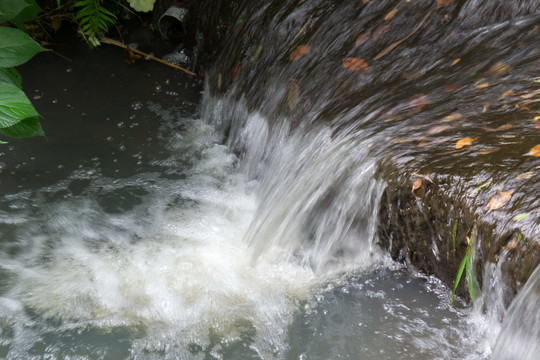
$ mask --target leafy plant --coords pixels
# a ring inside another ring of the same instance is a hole
[[[467,238],[468,245],[464,256],[462,260],[458,269],[454,283],[453,289],[451,297],[451,305],[453,305],[453,301],[456,290],[458,285],[460,281],[464,270],[465,270],[467,287],[469,291],[471,298],[474,303],[475,299],[475,290],[477,294],[480,292],[479,287],[473,265],[472,261],[471,252],[471,244],[475,241],[477,234],[477,229],[475,224],[471,236]],[[455,233],[457,226],[454,226],[453,237],[453,241],[455,241]]]
[[[75,20],[77,21],[79,28],[79,32],[92,48],[100,45],[101,32],[108,32],[108,26],[115,24],[116,16],[102,5],[102,0],[81,0],[75,2],[73,6],[75,8],[79,8],[75,15]]]
[[[10,23],[18,27],[18,29],[6,26],[0,26],[0,134],[17,138],[35,136],[45,136],[39,122],[39,115],[22,89],[22,79],[15,67],[24,63],[38,53],[45,50],[34,41],[25,31],[24,22],[33,18],[41,10],[34,0],[1,0],[0,5],[0,25]]]

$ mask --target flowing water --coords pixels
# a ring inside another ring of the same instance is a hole
[[[500,267],[489,267],[484,280],[484,302],[478,300],[476,307],[450,306],[450,290],[436,279],[418,274],[411,268],[393,262],[374,245],[378,205],[385,183],[375,179],[376,159],[371,151],[385,138],[355,127],[337,133],[325,124],[290,127],[285,118],[270,122],[265,114],[253,109],[241,98],[211,95],[200,82],[146,61],[126,67],[119,51],[88,52],[76,50],[64,50],[74,63],[44,53],[24,69],[25,88],[45,118],[44,126],[49,138],[14,141],[2,148],[0,180],[3,191],[0,202],[0,358],[17,359],[462,359],[513,358],[512,347],[524,342],[522,359],[538,355],[538,311],[530,305],[538,295],[538,271],[506,315],[501,302]],[[513,330],[525,321],[522,334]],[[275,99],[270,90],[266,100]]]

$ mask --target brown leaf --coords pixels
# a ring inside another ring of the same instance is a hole
[[[426,189],[422,182],[422,180],[421,178],[417,178],[413,183],[412,188],[412,190],[411,190],[414,195],[420,198],[421,198],[425,195],[426,191]]]
[[[477,152],[482,155],[485,155],[496,152],[502,149],[500,148],[502,147],[489,147],[478,150],[480,151]]]
[[[55,33],[61,28],[62,24],[62,18],[59,16],[53,16],[52,20],[51,25]]]
[[[501,97],[513,96],[516,95],[512,89],[505,91],[502,95]]]
[[[384,25],[379,27],[375,30],[375,31],[373,35],[373,40],[376,41],[380,40],[384,35],[390,28],[390,26],[388,25]]]
[[[506,244],[507,249],[512,250],[516,248],[518,242],[518,238],[517,235],[514,234],[511,238],[507,245]]]
[[[510,69],[510,66],[501,62],[497,62],[497,63],[491,66],[490,68],[487,72],[488,74],[499,75],[506,72]]]
[[[460,149],[466,146],[470,146],[478,137],[473,138],[469,137],[468,137],[460,139],[456,142],[455,149]]]
[[[368,65],[363,59],[351,57],[347,57],[342,60],[343,64],[343,67],[349,70],[350,71],[356,71],[360,72],[364,71],[368,69]]]
[[[516,177],[517,180],[526,179],[527,179],[531,178],[534,174],[534,172],[533,171],[529,171],[521,174],[517,176]]]
[[[408,106],[412,108],[422,109],[425,106],[431,104],[431,102],[427,96],[423,94],[417,94],[410,99],[409,102]]]
[[[238,62],[235,66],[232,72],[232,81],[234,82],[235,79],[239,70],[240,70],[240,62]]]
[[[411,173],[412,176],[416,176],[416,177],[424,179],[432,183],[433,183],[432,179],[429,176],[421,174],[414,172]]]
[[[448,115],[443,118],[443,122],[447,122],[459,119],[463,116],[459,113],[453,113]]]
[[[300,89],[297,83],[296,79],[291,79],[291,83],[289,87],[287,99],[287,103],[290,110],[294,110],[298,102],[298,100],[300,96]]]
[[[290,61],[296,61],[298,60],[305,55],[310,52],[310,46],[301,44],[302,45],[298,45],[295,50],[292,51],[290,55]]]
[[[452,66],[456,65],[461,59],[462,58],[458,58],[454,60],[451,65]]]
[[[367,34],[360,34],[356,39],[355,44],[355,48],[359,47],[360,46],[368,40],[370,36],[370,35],[369,31]]]
[[[447,93],[452,92],[454,92],[461,89],[464,86],[460,84],[456,84],[454,85],[450,85],[445,87],[444,91]]]
[[[218,79],[217,83],[218,89],[221,89],[222,83],[222,75],[220,72],[218,75]]]
[[[496,195],[492,197],[488,203],[486,210],[495,210],[499,209],[505,205],[510,199],[511,197],[511,193],[509,192],[498,191]]]
[[[388,21],[392,19],[398,11],[398,9],[396,8],[394,9],[387,14],[384,19],[386,21]]]
[[[437,9],[438,9],[447,5],[451,3],[454,0],[437,0]]]
[[[529,152],[524,155],[527,155],[536,157],[540,156],[540,144],[539,144],[531,148]]]
[[[436,126],[432,128],[428,131],[428,135],[435,135],[441,133],[446,130],[450,128],[451,127],[446,125],[442,125],[440,126]]]

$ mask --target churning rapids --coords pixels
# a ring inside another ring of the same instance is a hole
[[[0,359],[358,359],[533,359],[538,353],[539,310],[530,302],[538,298],[540,275],[536,273],[506,314],[501,305],[500,268],[486,268],[484,296],[473,308],[450,306],[450,290],[438,281],[392,261],[374,245],[378,204],[385,184],[374,177],[376,161],[369,153],[374,144],[386,140],[380,135],[359,136],[360,128],[336,133],[323,125],[291,130],[286,121],[271,124],[261,112],[249,111],[243,100],[210,95],[206,90],[199,105],[200,84],[149,62],[126,68],[119,52],[103,50],[89,55],[85,51],[67,50],[73,64],[43,53],[24,70],[25,88],[46,120],[44,125],[50,140],[14,141],[1,152],[0,243]]]

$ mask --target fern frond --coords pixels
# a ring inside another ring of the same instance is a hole
[[[75,2],[73,6],[75,8],[80,8],[74,17],[77,22],[79,27],[78,31],[89,44],[93,47],[100,45],[101,32],[108,32],[108,25],[113,25],[115,22],[116,16],[102,5],[102,0],[80,0]]]

